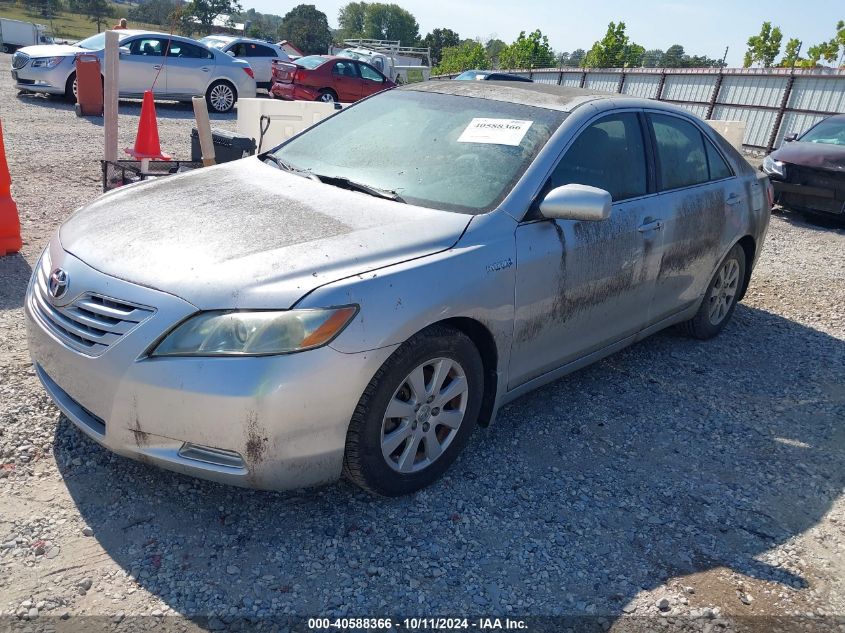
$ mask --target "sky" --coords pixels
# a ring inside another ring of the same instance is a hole
[[[588,49],[603,36],[609,21],[624,21],[630,39],[648,49],[658,48],[664,50],[676,42],[684,46],[686,53],[721,58],[728,46],[728,66],[741,66],[748,36],[758,32],[763,21],[770,21],[783,30],[783,45],[792,36],[804,41],[804,48],[833,37],[836,21],[845,19],[845,2],[841,0],[676,0],[525,0],[518,2],[510,0],[381,0],[398,4],[413,14],[419,23],[421,36],[436,28],[450,28],[465,38],[484,38],[497,37],[508,43],[514,40],[521,30],[530,31],[540,28],[556,51],[570,52],[579,48]],[[338,12],[349,0],[300,0],[292,2],[275,0],[240,0],[244,9],[253,8],[260,12],[283,15],[299,2],[312,3],[328,16],[330,26],[336,29]]]

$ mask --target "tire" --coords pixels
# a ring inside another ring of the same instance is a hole
[[[64,97],[66,101],[73,103],[77,102],[77,96],[76,73],[72,72],[68,78],[66,82],[65,94]]]
[[[482,399],[484,374],[482,360],[473,342],[461,332],[445,326],[433,326],[415,335],[399,347],[380,368],[364,391],[352,417],[347,435],[344,459],[344,474],[355,484],[372,493],[385,496],[400,496],[415,492],[433,483],[446,471],[466,444],[476,424]],[[399,415],[387,418],[388,404],[397,413],[409,413],[407,417]],[[418,396],[413,384],[425,395]]]
[[[338,96],[336,92],[330,89],[322,89],[319,91],[319,95],[316,100],[317,101],[329,103],[338,102]]]
[[[709,284],[703,300],[696,315],[691,319],[681,324],[682,329],[690,336],[702,340],[706,340],[714,337],[719,334],[731,318],[743,289],[747,264],[745,252],[740,245],[736,244],[719,264]]]
[[[2,52],[5,53],[12,53],[14,49],[11,46],[4,44],[2,46]]]
[[[209,87],[206,93],[206,101],[210,111],[220,114],[228,113],[233,109],[237,99],[237,92],[234,86],[230,82],[223,80],[219,80],[212,83]]]

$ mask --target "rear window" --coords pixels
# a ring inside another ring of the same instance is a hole
[[[295,63],[299,66],[308,69],[314,69],[328,61],[328,57],[318,56],[308,56],[297,59]]]
[[[323,121],[275,150],[275,156],[291,166],[314,174],[347,179],[379,189],[394,192],[410,203],[433,208],[476,214],[492,210],[503,200],[565,117],[565,113],[541,108],[471,97],[412,91],[393,90],[360,102]]]

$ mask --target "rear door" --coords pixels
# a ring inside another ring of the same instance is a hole
[[[730,245],[730,238],[737,231],[733,227],[740,219],[746,200],[744,188],[721,153],[693,121],[680,115],[656,111],[647,113],[650,135],[655,148],[656,182],[666,207],[663,232],[664,250],[655,284],[653,308],[655,321],[667,317],[693,304],[705,290],[720,258]]]
[[[637,333],[648,324],[656,274],[662,245],[660,228],[661,207],[649,177],[649,154],[640,115],[636,110],[601,115],[585,127],[564,154],[552,174],[545,190],[571,183],[590,185],[609,191],[613,199],[611,217],[604,221],[548,220],[533,215],[516,228],[517,260],[514,339],[509,372],[509,388],[513,388]]]
[[[204,95],[213,75],[215,64],[213,53],[204,47],[176,39],[172,39],[170,46],[170,50],[167,61],[167,94],[173,96],[199,96]]]
[[[359,72],[357,63],[352,60],[338,60],[333,64],[331,72],[333,88],[337,94],[340,102],[347,103],[354,102],[361,98],[362,94],[362,81]]]
[[[385,89],[386,83],[386,78],[374,68],[365,63],[359,63],[358,65],[362,80],[362,85],[361,98],[366,97],[381,91]]]
[[[144,36],[121,42],[121,47],[127,47],[129,52],[119,56],[119,92],[124,95],[139,95],[148,90],[153,89],[153,84],[155,80],[155,93],[166,93],[167,69],[164,63],[164,55],[168,41],[166,37],[156,36]]]

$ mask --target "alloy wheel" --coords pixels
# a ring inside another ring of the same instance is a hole
[[[726,316],[736,298],[739,285],[739,262],[732,258],[725,261],[717,274],[714,284],[709,297],[708,317],[712,325],[718,325]]]
[[[466,373],[457,361],[446,358],[436,358],[424,362],[407,375],[393,395],[384,414],[381,435],[382,455],[392,469],[405,474],[418,472],[428,467],[439,458],[455,438],[465,416],[469,392]]]
[[[212,88],[209,96],[209,100],[213,108],[218,112],[226,112],[233,106],[234,100],[234,93],[231,87],[225,84],[218,84]]]
[[[328,92],[325,92],[320,94],[318,101],[330,103],[335,101],[335,100],[332,94]]]

